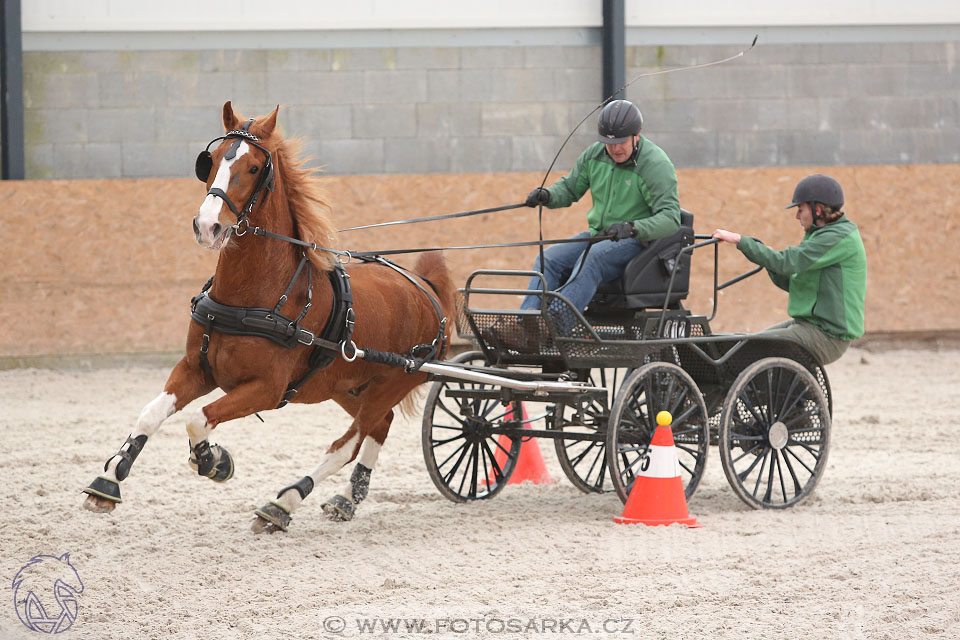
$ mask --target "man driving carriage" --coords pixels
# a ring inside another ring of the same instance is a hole
[[[629,261],[643,251],[649,242],[675,233],[681,227],[675,168],[664,151],[640,133],[643,121],[639,108],[627,100],[614,100],[603,107],[598,122],[598,140],[581,154],[571,172],[547,188],[535,188],[525,199],[529,207],[544,206],[551,209],[568,207],[590,190],[593,204],[587,214],[588,230],[571,237],[583,241],[554,245],[543,251],[544,266],[537,257],[533,270],[543,273],[547,289],[560,291],[579,311],[585,309],[600,284],[620,277]],[[538,342],[536,322],[521,327],[523,347]],[[540,308],[542,298],[538,295],[527,295],[521,305],[521,309],[531,310]],[[528,286],[528,290],[542,290],[543,284],[539,277],[532,277]],[[612,237],[592,244],[589,239],[599,235]],[[512,347],[513,339],[506,334],[498,337]]]
[[[789,292],[788,313],[792,318],[768,328],[763,333],[776,335],[801,344],[823,365],[840,359],[852,340],[863,336],[866,283],[866,259],[864,247],[857,226],[843,214],[844,196],[840,184],[829,176],[815,174],[802,179],[796,186],[791,204],[786,209],[797,207],[796,217],[806,233],[800,244],[780,251],[770,249],[757,239],[722,229],[715,230],[712,237],[733,244],[751,261],[765,268],[776,286]]]

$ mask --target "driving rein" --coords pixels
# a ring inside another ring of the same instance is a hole
[[[339,354],[352,363],[358,351],[352,339],[355,322],[350,277],[341,264],[336,264],[328,273],[332,288],[332,309],[326,324],[318,336],[301,325],[312,304],[312,285],[313,265],[304,252],[297,268],[286,289],[273,309],[225,305],[212,299],[209,292],[215,277],[210,278],[197,296],[191,299],[191,319],[204,328],[200,349],[201,368],[215,382],[208,356],[211,334],[216,333],[265,338],[290,350],[307,345],[314,347],[308,359],[308,370],[299,378],[289,384],[277,409],[287,405],[311,377],[334,361]],[[219,140],[236,139],[223,158],[230,160],[235,156],[241,141],[245,141],[261,150],[267,157],[259,181],[242,210],[238,209],[223,190],[213,187],[207,193],[222,199],[237,218],[237,235],[243,235],[249,226],[248,217],[264,189],[271,193],[274,188],[274,171],[271,153],[258,143],[260,138],[249,132],[251,118],[243,126],[211,141],[197,157],[195,168],[197,178],[206,183],[213,166],[210,146]],[[447,320],[437,299],[402,267],[378,256],[363,256],[361,260],[387,266],[402,275],[426,295],[437,313],[439,324],[438,336],[430,343],[415,345],[406,356],[364,349],[364,359],[385,364],[404,363],[408,374],[417,371],[424,361],[443,356]],[[289,318],[280,312],[305,268],[307,277],[306,304],[296,318]],[[301,246],[340,253],[296,239],[257,228],[253,229],[255,235],[277,239]],[[436,286],[424,277],[419,276],[438,294]]]

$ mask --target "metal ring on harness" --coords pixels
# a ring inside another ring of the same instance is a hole
[[[351,263],[352,256],[350,251],[343,251],[335,254],[337,260],[340,265],[345,265]]]
[[[341,354],[345,361],[350,362],[355,361],[358,356],[358,350],[356,345],[353,340],[349,340],[349,344],[353,351],[352,356],[347,356],[346,351],[347,345],[347,341],[341,342]]]
[[[249,223],[246,217],[244,217],[234,225],[233,224],[234,233],[237,237],[241,237],[246,234],[249,228]],[[243,226],[241,231],[241,225]]]

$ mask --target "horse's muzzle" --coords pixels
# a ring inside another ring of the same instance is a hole
[[[193,220],[193,228],[197,242],[204,247],[214,250],[218,250],[223,246],[230,235],[231,227],[224,225],[219,222],[215,222],[207,229],[201,230],[198,220],[200,216],[196,216]]]

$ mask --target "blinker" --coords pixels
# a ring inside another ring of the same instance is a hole
[[[206,183],[209,177],[213,164],[211,151],[203,151],[198,154],[195,164],[195,172],[197,177],[201,182]]]

